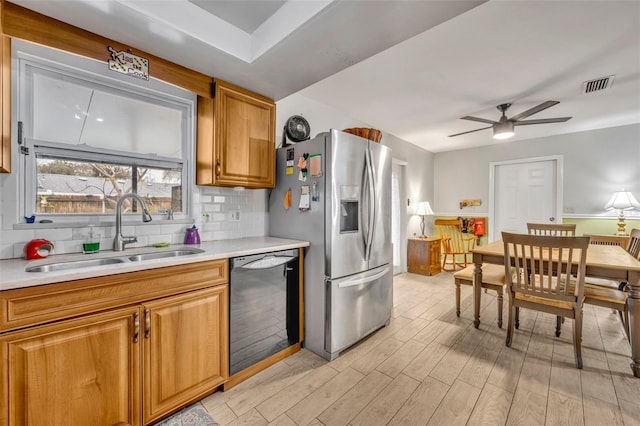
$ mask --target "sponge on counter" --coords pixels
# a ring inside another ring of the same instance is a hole
[[[169,243],[167,242],[158,242],[160,243],[155,243],[151,245],[154,247],[160,248],[163,247],[168,247],[169,245]]]

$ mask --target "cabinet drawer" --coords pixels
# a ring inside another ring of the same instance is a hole
[[[228,278],[228,259],[222,259],[113,275],[6,291],[0,293],[0,332],[95,312],[100,310],[123,306],[170,295],[226,283]]]

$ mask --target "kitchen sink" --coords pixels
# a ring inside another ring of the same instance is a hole
[[[124,263],[126,260],[119,258],[103,258],[99,259],[81,260],[76,261],[60,262],[28,267],[24,270],[27,272],[50,272],[54,271],[67,270],[91,267],[107,265],[111,264]]]
[[[128,259],[132,261],[140,261],[165,258],[192,255],[205,252],[203,249],[180,249],[165,251],[150,253],[145,253],[129,256]]]
[[[27,266],[25,269],[26,272],[49,272],[65,270],[71,270],[92,267],[141,261],[157,259],[169,258],[199,254],[204,252],[205,250],[194,248],[178,248],[180,249],[144,252],[133,255],[124,255],[104,258],[71,260],[31,266]]]

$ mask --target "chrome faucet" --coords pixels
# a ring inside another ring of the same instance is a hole
[[[127,198],[133,198],[140,203],[142,211],[141,213],[143,222],[150,222],[152,219],[144,201],[141,197],[133,193],[128,193],[121,196],[116,203],[116,214],[115,237],[113,243],[113,251],[123,251],[125,247],[125,244],[133,243],[137,242],[137,236],[125,236],[121,235],[122,217],[122,203]]]

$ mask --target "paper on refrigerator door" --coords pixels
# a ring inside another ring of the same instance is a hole
[[[309,165],[310,175],[312,177],[318,177],[322,176],[322,168],[321,163],[322,155],[320,154],[313,154],[309,156],[310,167]]]
[[[309,210],[310,206],[310,186],[308,185],[305,185],[301,186],[301,194],[299,204],[299,209],[302,210]]]

